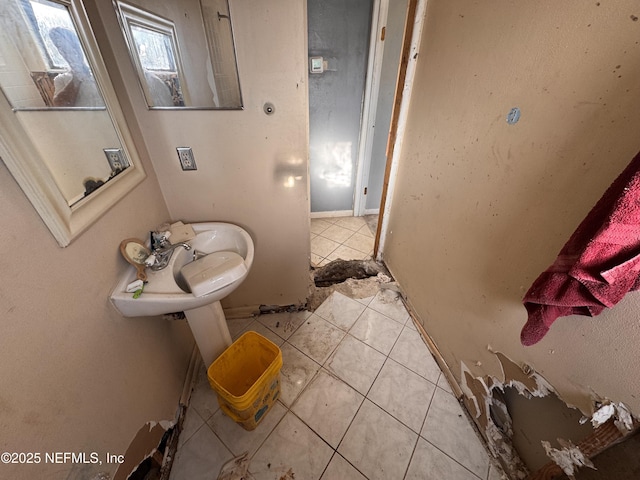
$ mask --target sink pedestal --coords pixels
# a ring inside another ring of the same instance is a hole
[[[197,308],[188,310],[184,312],[204,362],[205,368],[208,368],[219,355],[232,344],[232,340],[220,301],[216,301],[207,305]]]

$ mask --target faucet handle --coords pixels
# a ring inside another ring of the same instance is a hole
[[[169,243],[168,239],[172,233],[169,231],[161,231],[163,232],[155,231],[151,231],[151,244],[152,250],[156,250],[165,247]]]

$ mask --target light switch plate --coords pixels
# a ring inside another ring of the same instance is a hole
[[[191,147],[177,147],[178,156],[180,161],[181,166],[183,170],[197,170],[197,166],[195,160]]]
[[[309,60],[310,69],[310,73],[323,73],[324,71],[324,58],[320,56],[321,57],[310,57]]]

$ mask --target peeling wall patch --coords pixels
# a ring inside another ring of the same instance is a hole
[[[535,372],[534,366],[527,363],[518,364],[500,352],[495,351],[489,344],[487,349],[495,355],[502,370],[501,378],[491,376],[475,377],[465,363],[461,361],[461,391],[464,402],[485,439],[489,450],[500,463],[507,475],[512,479],[540,479],[555,478],[563,473],[572,478],[579,467],[596,468],[590,460],[611,446],[632,434],[640,423],[623,403],[617,403],[595,396],[590,410],[594,414],[584,414],[583,420],[574,419],[578,424],[591,423],[595,431],[585,437],[576,446],[571,440],[557,439],[560,448],[554,448],[550,442],[538,439],[546,455],[551,461],[530,474],[529,464],[525,462],[516,448],[515,429],[509,406],[508,388],[525,398],[546,397],[552,394],[568,408],[580,410],[562,400],[545,378]],[[531,451],[527,460],[532,461]]]
[[[482,378],[474,377],[466,365],[461,361],[461,387],[465,404],[475,420],[483,436],[491,453],[500,463],[505,472],[511,479],[524,480],[529,475],[529,471],[520,458],[511,441],[512,433],[511,419],[507,411],[506,404],[501,400],[500,389],[505,387],[493,378]]]
[[[600,407],[593,415],[591,419],[591,422],[596,428],[602,425],[610,419],[614,417],[614,424],[623,435],[634,430],[634,420],[632,415],[628,408],[622,403],[610,403]]]
[[[558,443],[564,448],[560,449],[552,448],[549,442],[543,441],[542,445],[549,457],[562,469],[565,474],[571,478],[573,478],[575,468],[585,466],[594,469],[596,469],[592,462],[571,442],[558,438]]]

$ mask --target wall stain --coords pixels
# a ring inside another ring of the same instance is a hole
[[[42,424],[43,422],[41,418],[41,416],[39,412],[31,411],[24,413],[22,420],[25,424],[37,426]]]

